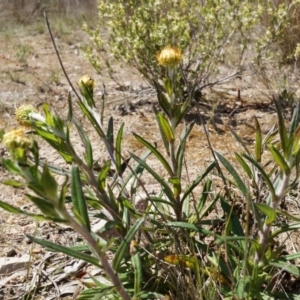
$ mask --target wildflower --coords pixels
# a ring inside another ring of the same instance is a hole
[[[178,48],[173,47],[169,46],[167,46],[161,50],[157,55],[156,57],[159,65],[161,65],[167,67],[172,67],[179,64],[182,60],[182,54],[180,49]]]
[[[31,147],[32,141],[28,138],[27,137],[25,131],[23,128],[19,128],[14,130],[13,130],[4,134],[2,141],[6,148],[10,150],[14,150],[18,148],[22,148],[22,149],[26,150]]]
[[[92,95],[94,87],[95,83],[93,79],[88,75],[85,75],[81,77],[78,83],[79,87],[81,91],[84,91],[84,86]]]
[[[26,105],[22,105],[15,110],[15,112],[16,118],[19,124],[26,127],[31,127],[31,114],[33,113],[37,113],[37,110],[31,105],[30,105],[24,104]]]

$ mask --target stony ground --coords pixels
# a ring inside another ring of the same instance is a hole
[[[30,242],[26,235],[30,234],[41,237],[66,245],[71,245],[77,242],[78,236],[69,228],[46,222],[36,222],[26,217],[13,215],[0,209],[0,299],[18,299],[28,291],[36,293],[35,299],[75,299],[82,286],[82,274],[74,275],[75,270],[85,269],[78,262],[60,255],[55,255]],[[14,109],[25,102],[40,107],[45,102],[50,103],[63,116],[67,116],[67,96],[70,89],[60,67],[48,34],[36,26],[27,28],[15,26],[0,33],[0,128],[11,129],[17,126],[14,116]],[[60,33],[56,40],[65,68],[75,86],[78,79],[85,74],[90,74],[97,83],[95,92],[97,104],[100,104],[102,92],[102,82],[106,84],[105,121],[114,116],[116,130],[123,122],[125,123],[123,145],[125,155],[129,150],[138,154],[143,153],[143,148],[133,137],[132,132],[136,132],[148,140],[161,146],[152,108],[156,103],[155,92],[135,71],[128,68],[120,68],[118,74],[121,86],[106,76],[97,75],[85,58],[80,48],[89,39],[81,31]],[[233,82],[204,91],[204,96],[200,103],[200,108],[209,131],[212,146],[231,160],[234,151],[240,151],[239,145],[232,136],[230,129],[235,130],[251,148],[254,140],[254,115],[260,121],[264,134],[276,121],[276,114],[274,108],[257,87],[246,79]],[[212,160],[201,123],[195,109],[193,107],[187,117],[186,122],[196,121],[196,125],[188,141],[187,164],[190,179],[201,172]],[[1,185],[0,199],[29,211],[36,211],[34,206],[26,199],[24,190],[17,190]],[[79,110],[75,110],[92,140],[96,156],[101,164],[106,158],[104,149],[93,130],[80,114]],[[40,140],[41,158],[47,159],[48,163],[58,165],[62,162],[54,151],[49,148]],[[294,250],[299,252],[300,240],[296,237],[291,237]],[[10,175],[0,166],[0,180],[4,180]],[[291,203],[290,212],[299,216],[299,207]],[[146,183],[149,190],[155,190],[155,186],[149,178]],[[83,148],[79,140],[75,143],[77,151],[82,152]],[[0,152],[3,157],[7,155],[6,150],[0,143]],[[152,165],[161,171],[157,162],[149,160]],[[237,89],[241,90],[241,100],[237,96]],[[8,269],[1,269],[1,261]],[[98,270],[92,270],[93,274],[97,274]]]

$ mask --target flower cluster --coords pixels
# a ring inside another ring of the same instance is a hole
[[[23,128],[19,128],[14,130],[13,130],[4,134],[2,141],[6,148],[10,150],[14,150],[18,148],[20,148],[25,149],[25,150],[30,148],[32,144],[32,141],[27,137],[24,129]]]
[[[177,65],[181,62],[183,57],[182,56],[181,50],[177,48],[169,46],[167,46],[161,50],[157,55],[156,57],[157,57],[158,64],[167,67],[173,67]]]

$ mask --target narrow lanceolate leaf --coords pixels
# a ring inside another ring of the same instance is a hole
[[[130,153],[131,157],[135,160],[145,169],[157,180],[157,182],[161,184],[164,190],[164,192],[170,201],[173,202],[175,201],[173,193],[166,181],[157,174],[146,162],[138,157],[132,153]]]
[[[285,261],[286,260],[280,260],[280,259],[278,260],[269,262],[269,265],[272,266],[279,268],[285,271],[294,276],[299,277],[300,273],[300,267],[296,266],[295,265],[290,263],[290,264]]]
[[[281,143],[281,144],[285,159],[286,157],[287,159],[289,155],[288,150],[288,137],[287,130],[285,124],[285,122],[283,116],[281,112],[281,108],[280,108],[278,103],[275,100],[276,111],[277,109],[278,121],[279,132]]]
[[[178,113],[176,113],[175,120],[175,129],[184,117],[191,104],[192,99],[191,95],[181,106],[180,104],[180,109]]]
[[[244,159],[237,153],[235,153],[235,156],[237,160],[240,164],[246,173],[249,179],[252,179],[253,177],[253,176],[252,172],[250,168]]]
[[[245,197],[247,197],[248,193],[247,187],[246,186],[241,178],[233,167],[227,159],[219,153],[215,151],[216,154],[218,158],[234,179],[237,185],[237,186]]]
[[[139,253],[137,253],[133,255],[131,260],[134,271],[134,294],[135,296],[139,294],[141,290],[142,274],[142,269],[141,262],[140,258]]]
[[[119,268],[120,264],[124,257],[132,239],[139,229],[140,227],[143,223],[145,219],[143,218],[141,218],[129,229],[126,235],[123,240],[119,246],[117,250],[112,264],[115,271],[117,272]]]
[[[160,134],[166,150],[167,152],[168,157],[170,155],[169,150],[169,143],[166,138],[162,130],[161,131],[161,127],[159,125]],[[159,124],[158,113],[159,115],[159,113],[155,107],[153,107],[153,108],[155,115],[157,123]]]
[[[262,137],[260,125],[256,117],[255,118],[256,135],[255,142],[255,157],[256,161],[260,162],[261,161],[262,149]]]
[[[96,131],[101,138],[106,138],[104,133],[102,129],[98,123],[94,116],[87,108],[83,103],[79,102],[78,103],[78,104],[82,111],[88,119],[93,127],[94,127]]]
[[[107,139],[112,146],[114,143],[113,127],[113,117],[110,117],[108,122],[107,133]]]
[[[204,173],[199,176],[193,181],[192,185],[187,188],[181,200],[183,204],[183,202],[187,196],[191,194],[191,193],[198,185],[213,169],[216,165],[216,163],[214,162],[207,167]]]
[[[84,158],[86,163],[89,168],[92,168],[93,166],[93,152],[90,140],[80,124],[77,119],[74,119],[74,122],[80,137],[83,143],[85,150]]]
[[[274,238],[285,232],[291,231],[295,231],[300,229],[300,222],[295,223],[289,224],[284,225],[280,228],[272,233],[270,238]]]
[[[68,94],[68,115],[67,119],[69,123],[73,118],[73,112],[72,99],[70,91]]]
[[[27,194],[26,196],[36,205],[45,216],[53,217],[54,218],[58,218],[59,216],[55,208],[55,206],[53,203],[49,202],[44,199],[31,195]]]
[[[235,131],[231,130],[231,132],[235,138],[243,148],[244,148],[248,155],[251,155],[251,152],[250,151],[242,139]]]
[[[74,209],[77,214],[76,215],[80,216],[81,220],[80,220],[88,231],[90,231],[90,225],[85,198],[83,193],[82,188],[80,177],[79,170],[77,166],[73,166],[72,169],[71,192],[73,205]]]
[[[177,166],[177,177],[181,178],[183,162],[184,161],[184,157],[185,149],[187,138],[192,130],[195,123],[193,121],[188,127],[187,129],[185,125],[184,126],[182,133],[180,137],[180,142],[178,146],[178,148],[176,152],[176,160],[178,165]]]
[[[161,132],[162,132],[168,143],[171,143],[175,141],[174,133],[168,121],[163,114],[159,112],[157,116],[158,122],[159,127]]]
[[[124,123],[123,123],[120,128],[117,135],[116,144],[116,155],[115,153],[116,159],[116,170],[118,175],[121,176],[123,172],[122,170],[121,153],[121,144],[123,133]]]
[[[174,196],[175,198],[179,197],[179,196],[181,192],[181,182],[180,178],[174,176],[169,178],[169,182],[173,184]]]
[[[159,87],[155,90],[157,90],[157,93],[158,101],[163,111],[170,117],[171,117],[171,108],[170,99],[168,95],[168,94],[162,92]]]
[[[0,200],[0,207],[9,212],[16,214],[22,214],[33,218],[38,221],[45,220],[56,222],[64,222],[64,220],[57,218],[52,218],[48,216],[45,216],[40,214],[36,214],[30,213],[15,207],[11,205]]]
[[[3,157],[1,162],[3,167],[8,171],[13,174],[17,175],[21,175],[21,171],[22,172],[18,164],[16,163],[18,162],[15,162],[9,159],[4,158]]]
[[[270,144],[269,149],[272,155],[274,160],[279,166],[282,172],[287,175],[291,172],[290,168],[287,163],[285,159],[278,150],[277,148]]]
[[[71,248],[59,245],[56,244],[46,240],[36,238],[32,236],[28,235],[27,236],[31,241],[41,245],[47,248],[52,251],[57,252],[61,252],[68,255],[78,259],[80,259],[90,263],[96,266],[100,267],[99,260],[96,258],[82,252],[71,249]]]
[[[253,164],[259,171],[266,183],[272,196],[273,201],[276,197],[275,190],[273,185],[268,175],[259,163],[257,162],[251,157],[245,154],[243,156]]]
[[[169,176],[174,176],[173,172],[170,166],[164,157],[157,149],[144,139],[140,136],[137,134],[133,133],[133,134],[137,140],[151,151],[157,158],[162,164],[166,170],[168,172]]]
[[[289,138],[291,138],[294,134],[299,124],[300,118],[300,106],[298,101],[297,104],[295,108],[294,109],[292,118],[290,128],[289,134]]]
[[[2,184],[16,188],[25,187],[26,185],[25,183],[21,183],[15,180],[11,179],[6,179],[8,180],[0,181],[1,185]]]
[[[55,201],[56,201],[58,196],[57,193],[58,186],[56,181],[55,179],[50,172],[48,167],[47,163],[45,163],[43,168],[43,172],[41,178],[41,182],[39,183],[43,186],[44,190],[44,196],[50,200]]]
[[[103,166],[98,176],[98,187],[100,191],[104,191],[105,190],[106,182],[107,177],[110,170],[111,164],[111,160],[108,160]]]
[[[276,211],[272,208],[266,205],[261,204],[257,203],[255,203],[254,206],[264,214],[268,217],[267,218],[265,222],[265,224],[269,226],[273,224],[276,219]]]

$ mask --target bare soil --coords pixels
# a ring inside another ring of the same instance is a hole
[[[1,32],[0,37],[0,127],[7,131],[17,126],[14,116],[14,109],[25,102],[40,108],[44,102],[50,103],[62,116],[67,117],[67,99],[70,88],[62,72],[49,37],[47,33],[38,34],[20,26],[9,32]],[[0,258],[11,256],[19,258],[29,255],[31,260],[28,266],[16,270],[14,274],[0,275],[0,299],[21,299],[29,291],[34,291],[33,299],[76,299],[76,295],[82,287],[80,276],[72,276],[60,279],[55,277],[65,273],[70,263],[75,261],[60,255],[52,255],[38,245],[32,244],[27,237],[28,234],[48,239],[62,245],[72,245],[77,243],[80,238],[69,228],[46,222],[37,222],[29,218],[12,214],[0,209]],[[123,149],[125,154],[129,152],[140,154],[145,150],[133,137],[132,132],[137,133],[149,141],[162,147],[152,107],[157,104],[154,90],[143,80],[136,71],[122,66],[118,70],[118,75],[121,86],[106,76],[97,75],[79,48],[89,39],[84,33],[78,31],[68,35],[62,35],[56,41],[64,66],[74,86],[81,75],[88,74],[96,81],[95,93],[97,102],[100,106],[103,82],[106,87],[105,118],[106,122],[113,115],[116,130],[124,123]],[[276,112],[269,100],[262,96],[262,91],[258,83],[250,83],[249,79],[238,80],[204,91],[203,98],[200,102],[200,108],[210,135],[212,146],[232,161],[234,152],[242,150],[232,135],[231,129],[241,136],[248,146],[253,148],[254,134],[254,116],[258,118],[265,134],[276,121]],[[191,108],[185,122],[195,121],[196,125],[188,141],[186,161],[189,172],[185,175],[187,182],[203,171],[213,159],[206,140],[200,120],[195,108]],[[0,200],[29,211],[36,211],[35,207],[26,199],[25,190],[14,189],[1,184]],[[100,164],[107,158],[104,148],[96,134],[76,108],[76,113],[93,142],[95,152],[94,157],[98,159]],[[38,141],[41,148],[41,158],[46,159],[49,164],[58,165],[62,164],[62,159],[42,141]],[[295,233],[287,238],[289,250],[295,252],[300,251],[300,243],[299,234]],[[289,202],[288,211],[294,215],[300,215],[297,199],[297,190],[294,198]],[[30,50],[25,63],[21,61],[16,49],[27,46]],[[155,191],[156,187],[153,180],[148,178],[146,184],[149,191]],[[74,135],[74,143],[79,153],[83,152],[82,144]],[[0,165],[0,180],[6,179],[10,176]],[[150,159],[149,162],[161,173],[162,169],[156,161]],[[0,144],[0,152],[2,156],[8,155],[6,149]],[[58,297],[58,290],[65,286],[66,292],[61,291]],[[238,96],[237,89],[241,89],[241,100]],[[85,269],[81,265],[78,270]]]

